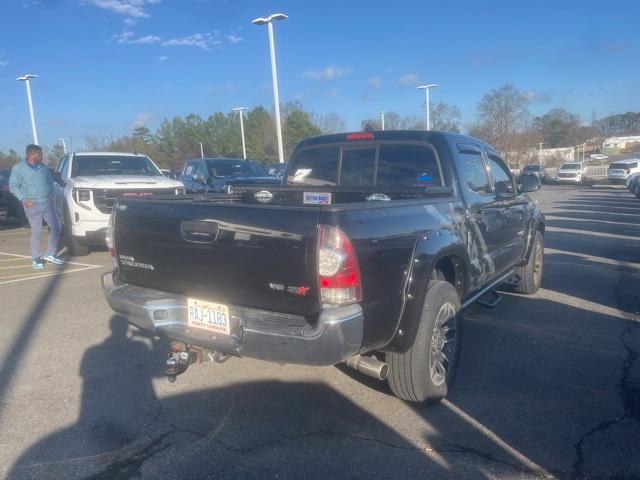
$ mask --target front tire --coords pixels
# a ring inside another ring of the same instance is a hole
[[[520,268],[519,274],[522,281],[520,285],[514,288],[516,292],[522,294],[534,294],[539,290],[541,282],[544,266],[544,240],[541,232],[538,229],[535,234],[531,253],[526,264]]]
[[[88,255],[89,251],[89,246],[82,244],[73,236],[72,231],[71,225],[70,216],[67,209],[65,207],[64,218],[64,223],[65,221],[64,230],[65,242],[69,252],[69,255],[73,257],[84,256]]]
[[[412,346],[404,353],[393,352],[387,353],[386,358],[389,368],[388,383],[394,395],[404,400],[414,402],[438,402],[446,396],[454,378],[460,353],[462,336],[462,314],[460,298],[454,286],[444,280],[432,280],[426,292],[416,337]]]

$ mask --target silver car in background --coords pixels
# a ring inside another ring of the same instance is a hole
[[[609,183],[618,184],[626,184],[629,176],[640,172],[640,158],[631,158],[633,159],[618,160],[610,164],[607,173],[607,179]]]
[[[581,162],[566,162],[559,167],[556,172],[555,179],[556,182],[565,183],[573,183],[580,184],[585,183],[588,177],[587,174],[587,169],[585,164]]]

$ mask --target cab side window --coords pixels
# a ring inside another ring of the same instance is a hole
[[[54,176],[54,180],[58,183],[63,182],[66,177],[68,173],[69,155],[64,155],[61,159],[55,171],[56,175]]]
[[[487,151],[490,177],[494,186],[494,190],[496,194],[507,193],[515,193],[516,191],[513,179],[509,170],[505,163],[498,155],[491,151]]]
[[[458,168],[460,175],[461,186],[470,204],[484,203],[493,197],[491,185],[487,173],[481,150],[474,145],[468,144],[457,144],[458,154]]]

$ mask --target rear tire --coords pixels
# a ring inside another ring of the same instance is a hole
[[[522,294],[534,294],[539,290],[541,282],[544,266],[544,242],[543,237],[540,231],[536,231],[531,252],[528,261],[524,266],[520,267],[519,274],[522,281],[520,285],[514,288],[516,292]]]
[[[86,256],[89,252],[89,247],[77,241],[77,239],[73,236],[72,231],[70,217],[67,209],[65,207],[64,220],[65,224],[64,229],[65,242],[69,252],[69,255],[73,257]]]
[[[446,396],[454,378],[461,349],[462,333],[462,315],[460,298],[454,286],[444,280],[432,280],[426,292],[417,333],[412,346],[404,353],[392,352],[385,354],[389,368],[388,383],[394,395],[404,400],[414,402],[438,402]]]

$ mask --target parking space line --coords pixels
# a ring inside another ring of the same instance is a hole
[[[0,262],[22,261],[25,259],[23,258],[13,258],[9,259],[0,259]]]
[[[545,247],[544,251],[546,255],[547,254],[551,254],[568,255],[576,257],[576,258],[588,260],[593,262],[598,263],[615,266],[619,266],[626,267],[630,269],[640,269],[640,263],[635,263],[627,261],[612,259],[611,258],[599,257],[586,254],[567,251],[554,249]]]
[[[104,266],[102,265],[97,265],[81,263],[79,262],[65,261],[65,264],[87,267],[96,268],[101,268]],[[26,255],[15,254],[3,252],[0,252],[0,255],[4,255],[9,256],[25,259],[31,259],[31,257]]]
[[[544,476],[544,478],[554,478],[551,474],[532,460],[511,446],[494,432],[455,405],[449,400],[445,398],[441,402],[442,405],[460,417],[490,440],[492,441],[518,461],[529,469]]]
[[[17,265],[6,267],[0,267],[0,270],[6,270],[11,269],[32,267],[32,264],[25,264],[23,265]],[[2,278],[1,276],[0,278]]]
[[[540,298],[554,301],[561,304],[571,306],[584,311],[596,313],[613,317],[626,320],[638,321],[634,313],[611,307],[563,293],[541,288],[540,288],[533,298]],[[509,293],[506,295],[518,295]]]
[[[0,236],[6,236],[23,234],[28,232],[31,230],[25,229],[23,230],[10,232],[4,233],[0,233]]]
[[[545,217],[549,218],[553,218],[565,221],[573,221],[585,223],[592,223],[610,225],[630,226],[640,229],[640,224],[636,223],[623,222],[608,220],[600,220],[580,218],[564,217],[566,216],[555,215],[552,213],[545,213]]]
[[[16,278],[12,280],[4,281],[0,281],[0,285],[4,285],[18,282],[47,277],[71,273],[84,271],[93,269],[98,267],[90,266],[76,269],[68,270],[63,270],[55,272],[36,275],[32,274],[23,274],[28,276],[24,278]],[[10,277],[3,277],[6,278],[12,278]],[[22,276],[21,274],[17,276]]]
[[[544,231],[563,233],[585,235],[608,238],[628,240],[636,241],[640,240],[640,235],[636,236],[632,236],[616,234],[598,232],[587,230],[582,230],[566,228],[558,227],[547,226]]]

